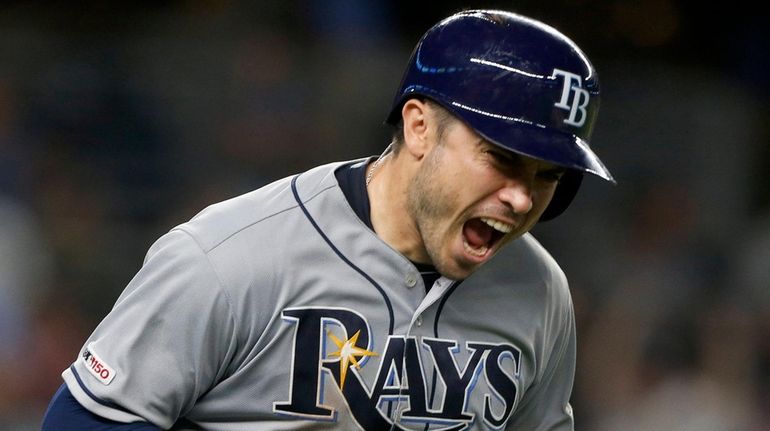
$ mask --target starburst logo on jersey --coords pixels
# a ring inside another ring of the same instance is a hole
[[[410,424],[422,429],[464,430],[476,423],[495,429],[503,428],[514,412],[518,399],[520,349],[510,344],[466,341],[461,345],[458,341],[438,338],[391,335],[375,343],[368,321],[359,313],[351,309],[335,308],[302,307],[284,309],[281,316],[295,330],[291,364],[291,378],[287,380],[289,399],[272,403],[275,413],[301,419],[330,422],[336,421],[338,406],[326,405],[325,400],[332,390],[340,392],[356,422],[364,429],[385,429],[404,431],[403,424]],[[372,346],[385,342],[381,350]]]
[[[376,356],[376,353],[357,346],[357,341],[360,334],[360,329],[349,339],[342,341],[338,338],[329,330],[326,335],[335,343],[339,350],[330,353],[329,356],[340,358],[340,366],[339,370],[340,378],[339,385],[340,389],[344,389],[347,372],[351,364],[360,369],[361,365],[357,358],[369,356]]]

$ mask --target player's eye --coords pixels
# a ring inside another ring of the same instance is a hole
[[[510,166],[517,164],[517,160],[512,154],[494,149],[488,149],[484,152],[493,159],[493,161],[501,165]]]
[[[537,174],[539,178],[547,182],[551,183],[555,183],[560,181],[566,171],[564,168],[552,168],[554,169],[549,169],[541,171]]]

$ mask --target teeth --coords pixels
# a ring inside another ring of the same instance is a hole
[[[481,218],[482,221],[496,230],[505,234],[511,232],[514,226],[499,221],[488,218]]]
[[[478,248],[474,248],[467,243],[467,241],[463,241],[464,247],[465,249],[468,253],[478,257],[482,257],[487,253],[488,249],[489,248],[485,245],[484,245]]]

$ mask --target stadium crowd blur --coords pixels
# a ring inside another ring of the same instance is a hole
[[[435,2],[315,0],[279,1],[192,0],[141,6],[98,2],[3,2],[0,9],[0,431],[37,429],[47,403],[85,339],[138,268],[154,239],[206,206],[319,163],[380,153],[391,133],[382,123],[411,50],[421,33],[440,18],[467,6],[503,8],[536,17],[563,30],[583,47],[599,71],[604,96],[593,144],[620,183],[614,187],[589,178],[569,211],[559,219],[537,226],[535,233],[561,263],[570,280],[577,313],[579,357],[573,402],[578,430],[770,431],[770,103],[770,40],[764,18],[737,5],[667,0],[580,0],[493,2]]]

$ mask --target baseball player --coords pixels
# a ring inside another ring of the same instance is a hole
[[[570,204],[586,171],[611,182],[613,177],[587,144],[597,112],[599,91],[596,73],[581,50],[557,30],[525,17],[501,11],[474,10],[452,15],[428,30],[414,49],[387,121],[397,127],[394,140],[380,157],[333,163],[291,176],[239,197],[208,207],[188,222],[175,227],[150,247],[143,266],[81,349],[73,364],[63,372],[64,384],[55,395],[44,420],[43,430],[97,429],[327,430],[573,430],[570,399],[575,365],[574,314],[565,274],[528,231],[539,221],[556,217]]]

